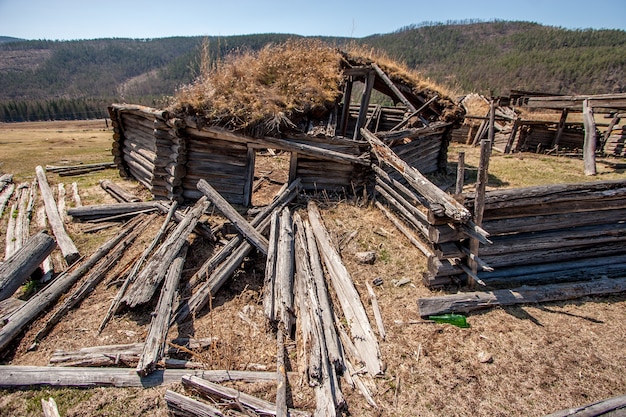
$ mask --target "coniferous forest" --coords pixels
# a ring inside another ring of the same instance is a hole
[[[435,23],[431,22],[402,28],[392,33],[374,35],[363,38],[323,38],[339,47],[348,43],[377,49],[417,70],[433,81],[461,94],[476,92],[488,95],[505,95],[512,89],[546,92],[552,94],[593,94],[626,92],[626,30],[571,30],[525,22],[495,21],[489,22],[465,21],[459,22]],[[126,102],[158,107],[165,106],[178,87],[193,80],[199,71],[201,49],[204,40],[208,41],[210,58],[215,61],[234,50],[257,50],[269,42],[282,42],[296,35],[276,34],[260,34],[222,37],[178,37],[154,39],[107,39],[64,41],[34,40],[28,41],[0,36],[0,122],[99,118],[106,117],[106,107],[113,102]]]

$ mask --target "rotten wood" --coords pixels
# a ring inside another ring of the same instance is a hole
[[[126,190],[109,180],[105,179],[100,181],[100,187],[119,202],[124,202],[128,203],[133,202],[140,202],[141,200],[140,198]]]
[[[171,412],[175,415],[206,417],[224,417],[224,414],[216,408],[206,403],[194,399],[170,390],[167,390],[164,395],[164,399]]]
[[[584,128],[585,132],[583,149],[584,167],[584,174],[588,176],[592,176],[597,174],[595,157],[597,141],[596,126],[593,113],[593,109],[590,105],[589,99],[585,99],[582,104]]]

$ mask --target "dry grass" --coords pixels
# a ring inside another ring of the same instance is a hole
[[[626,392],[626,335],[622,328],[626,296],[590,297],[575,301],[500,308],[473,314],[468,318],[471,328],[461,329],[448,325],[405,323],[420,319],[416,299],[435,294],[421,284],[421,273],[426,267],[424,257],[374,207],[362,201],[320,202],[322,216],[334,241],[341,244],[341,254],[369,315],[373,317],[364,284],[380,276],[384,285],[375,288],[387,330],[387,339],[380,344],[386,368],[385,376],[374,381],[377,409],[370,408],[359,393],[343,384],[351,414],[357,416],[541,416],[558,409],[584,404]],[[203,362],[207,369],[275,369],[275,339],[266,331],[261,304],[264,258],[255,253],[215,296],[211,304],[185,325],[171,328],[169,336],[217,337],[217,342],[210,350],[194,352],[194,360]],[[152,305],[116,316],[100,336],[96,330],[116,290],[101,284],[79,307],[70,311],[34,352],[26,352],[33,336],[51,312],[36,320],[13,348],[13,353],[2,363],[46,365],[54,349],[144,341]],[[125,415],[164,416],[168,414],[163,399],[165,388],[184,391],[179,383],[170,386],[148,389],[97,388],[89,390],[44,388],[20,391],[0,391],[0,416],[41,416],[40,399],[54,396],[64,416],[120,416]],[[491,165],[493,178],[508,186],[530,185],[526,181],[553,182],[565,172],[582,172],[582,162],[524,153],[522,159],[494,154]],[[314,408],[314,394],[301,378],[290,378],[291,399],[294,406],[310,410]],[[278,156],[257,158],[257,173],[278,180],[287,164]],[[198,242],[192,246],[184,274],[184,280],[212,253],[212,246]],[[273,383],[235,385],[241,390],[273,401],[276,391]],[[108,201],[89,174],[80,192],[86,202]],[[361,265],[354,261],[354,253],[366,250],[376,250],[378,260],[372,265]],[[93,242],[79,240],[79,249],[87,254],[95,250],[94,241],[107,239],[116,231],[100,232]],[[468,166],[476,164],[478,148],[456,147],[450,150],[452,168],[457,150],[466,150]],[[128,253],[129,257],[147,245],[154,232],[151,228]],[[295,343],[288,343],[288,357],[292,370],[299,366]],[[13,125],[11,135],[3,132],[2,140],[14,141],[23,125]],[[122,181],[114,171],[106,171],[109,178],[132,189],[136,184]],[[31,160],[46,164],[61,159],[59,155],[48,158],[32,155]],[[624,178],[624,171],[602,174],[593,179]],[[410,284],[396,288],[393,282],[402,278],[412,279]],[[493,361],[482,363],[478,356],[482,351],[491,356]],[[34,166],[15,173],[25,178],[34,171]],[[0,241],[4,241],[5,215],[0,221]],[[81,142],[93,134],[87,131],[75,138]],[[548,168],[557,166],[549,178],[541,178]],[[94,147],[95,154],[108,157],[98,144]],[[26,144],[31,154],[36,152],[36,143]],[[51,131],[70,129],[51,124]],[[60,181],[56,175],[49,174],[50,182]],[[217,216],[211,216],[211,224],[220,220]]]
[[[282,127],[289,124],[300,115],[310,113],[323,114],[331,108],[340,94],[341,72],[341,56],[338,51],[316,40],[308,39],[294,39],[278,45],[270,44],[258,52],[244,51],[228,56],[213,68],[203,65],[203,72],[194,83],[181,89],[175,98],[174,109],[180,111],[193,111],[198,112],[213,122],[236,129],[253,127],[263,123],[265,131],[276,133]]]

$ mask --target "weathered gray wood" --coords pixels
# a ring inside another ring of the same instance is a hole
[[[384,323],[382,317],[382,316],[376,295],[373,289],[370,284],[366,281],[365,283],[369,296],[378,330],[379,335],[381,339],[385,340],[386,334],[384,327]]]
[[[323,267],[314,234],[309,222],[304,220],[303,224],[312,278],[319,305],[319,310],[326,349],[328,354],[328,358],[338,372],[342,374],[345,368],[343,351],[339,339],[334,323],[334,317],[335,317],[324,277]]]
[[[418,171],[407,164],[401,159],[395,155],[393,151],[373,134],[364,128],[362,134],[371,144],[374,152],[379,160],[389,166],[395,169],[408,181],[410,185],[432,204],[438,204],[444,207],[445,214],[459,222],[466,222],[471,219],[471,214],[468,210],[446,193],[432,183]]]
[[[225,387],[204,379],[191,375],[193,376],[184,376],[182,379],[183,386],[194,389],[205,396],[215,397],[231,401],[237,400],[243,405],[258,414],[277,416],[276,404],[258,398],[232,388]],[[288,409],[288,415],[295,416],[306,416],[310,414],[298,410]]]
[[[68,214],[74,218],[88,220],[98,219],[121,215],[130,216],[134,215],[139,212],[144,212],[147,210],[160,210],[160,203],[156,201],[151,201],[147,202],[134,202],[110,204],[91,205],[87,206],[76,207],[68,209]]]
[[[35,345],[41,341],[67,313],[67,312],[78,304],[91,293],[113,265],[117,263],[125,253],[137,237],[146,228],[153,218],[144,218],[144,216],[139,216],[132,220],[119,232],[118,236],[124,237],[94,268],[90,270],[82,284],[65,299],[34,337],[34,343]]]
[[[48,400],[42,399],[44,398],[41,399],[42,409],[44,416],[45,417],[60,417],[60,415],[55,401],[51,396]]]
[[[7,203],[11,197],[15,189],[15,185],[14,184],[10,184],[4,188],[0,193],[0,219],[2,216]]]
[[[623,395],[603,400],[582,406],[574,407],[558,411],[550,414],[544,417],[595,417],[606,416],[606,417],[623,415],[626,411],[626,395]]]
[[[85,274],[102,258],[118,244],[126,236],[114,236],[91,255],[89,259],[79,265],[71,272],[60,275],[48,285],[29,299],[25,305],[19,310],[12,314],[10,320],[4,327],[0,328],[0,352],[4,350],[13,339],[31,322],[41,313],[64,294]]]
[[[216,408],[208,404],[191,398],[170,390],[165,391],[164,399],[170,411],[175,415],[206,417],[224,417],[224,415]]]
[[[287,396],[287,391],[288,385],[285,361],[285,357],[284,336],[283,329],[279,328],[277,332],[277,369],[276,373],[277,377],[276,411],[276,417],[288,417]]]
[[[389,78],[385,72],[381,70],[379,66],[375,63],[372,63],[371,65],[378,75],[383,81],[393,92],[400,101],[412,112],[416,112],[417,110],[413,105],[400,91],[396,86]]]
[[[70,264],[76,261],[80,256],[79,252],[74,243],[67,233],[61,219],[44,170],[40,165],[35,168],[40,191],[45,205],[48,221],[57,241],[57,243],[66,261]]]
[[[21,248],[0,266],[0,300],[3,300],[11,296],[20,286],[26,282],[31,275],[56,247],[56,241],[43,230],[30,238],[22,248]]]
[[[436,256],[432,248],[420,239],[396,216],[390,211],[381,204],[380,202],[376,201],[375,204],[377,208],[383,212],[383,213],[396,227],[401,232],[407,237],[412,244],[428,257]]]
[[[309,202],[308,207],[309,220],[318,243],[318,247],[322,255],[346,319],[349,324],[353,341],[359,350],[364,360],[368,373],[373,376],[382,375],[383,367],[379,346],[358,293],[347,270],[343,264],[339,255],[332,244],[330,237],[322,222],[320,213],[314,202]]]
[[[77,182],[72,182],[71,186],[72,188],[72,194],[74,202],[74,206],[77,207],[81,207],[82,205],[82,201],[79,193],[78,186]]]
[[[457,170],[455,188],[455,194],[460,195],[463,191],[465,171],[465,152],[459,152],[458,157]]]
[[[13,182],[13,174],[3,174],[1,175],[0,176],[0,191],[3,191],[5,187]]]
[[[280,325],[287,334],[291,334],[293,326],[295,322],[293,300],[294,286],[294,240],[292,218],[289,210],[286,206],[281,212],[279,234],[276,252],[276,272],[275,289],[277,296],[278,309],[275,314]]]
[[[276,264],[280,222],[280,214],[278,211],[274,211],[271,216],[269,237],[268,244],[268,252],[266,262],[263,290],[263,301],[264,313],[269,322],[273,325],[276,321],[276,307],[275,303],[276,274]]]
[[[138,305],[147,303],[152,297],[165,276],[167,269],[176,257],[184,244],[208,206],[207,198],[201,198],[190,211],[185,218],[169,235],[139,273],[132,285],[121,300],[130,308],[134,308]]]
[[[7,299],[0,301],[0,324],[4,324],[7,320],[7,317],[15,311],[20,308],[25,304],[25,301],[12,297],[7,298]]]
[[[66,213],[66,202],[65,200],[66,196],[66,192],[64,183],[58,183],[57,186],[58,190],[57,191],[57,207],[61,221],[65,223]]]
[[[180,323],[189,315],[197,311],[205,306],[211,294],[214,294],[240,265],[243,260],[252,249],[252,245],[245,242],[239,237],[235,237],[218,253],[206,262],[200,269],[203,275],[211,274],[208,278],[186,303],[181,304],[175,314],[174,320]],[[270,205],[269,205],[250,222],[258,231],[263,232],[269,227],[270,223],[269,215],[276,210],[280,210],[295,198],[301,180],[297,179],[287,187],[281,190]],[[228,259],[220,265],[219,264],[228,257]]]
[[[0,388],[28,388],[42,386],[69,387],[114,387],[123,388],[128,387],[145,388],[158,386],[162,384],[179,383],[183,377],[196,378],[200,381],[224,382],[242,380],[241,376],[242,372],[246,376],[243,380],[249,380],[248,376],[254,373],[249,371],[175,369],[158,370],[145,377],[140,377],[134,369],[126,368],[57,367],[41,366],[17,366],[5,365],[0,367]],[[274,381],[276,377],[275,372],[260,372],[262,378],[255,379],[255,381]]]
[[[140,198],[124,189],[120,186],[116,184],[109,180],[105,179],[100,181],[101,188],[111,195],[115,199],[120,202],[127,202],[125,203],[134,202],[140,202],[141,200]]]
[[[584,166],[584,173],[589,176],[597,174],[595,156],[597,140],[596,130],[596,126],[593,114],[593,110],[590,106],[589,99],[585,99],[582,106],[583,110],[583,119],[585,131],[583,150]]]
[[[435,297],[417,299],[421,317],[426,317],[433,315],[449,313],[465,313],[497,306],[567,300],[593,295],[604,295],[622,292],[626,291],[626,278],[618,279],[605,278],[587,282],[548,285],[528,287],[522,287],[515,289],[498,290],[486,292],[471,292]]]
[[[267,239],[257,231],[208,183],[201,179],[196,186],[234,225],[242,234],[248,240],[265,255],[267,255],[268,245]]]
[[[50,365],[60,366],[83,367],[124,366],[134,368],[139,361],[140,356],[144,349],[145,343],[140,342],[138,343],[85,347],[75,351],[66,351],[59,349],[55,350],[52,354],[49,361]],[[170,341],[169,346],[165,351],[168,356],[176,355],[182,353],[186,353],[190,350],[204,349],[216,343],[217,338],[202,338],[198,339],[178,338]]]
[[[82,173],[91,172],[88,170],[95,170],[111,168],[115,168],[115,164],[111,162],[106,162],[102,163],[85,164],[77,165],[60,166],[46,165],[46,171],[62,174],[60,173],[66,173],[74,171],[78,171]]]
[[[136,371],[140,376],[144,376],[154,371],[157,363],[163,355],[165,348],[167,333],[169,327],[172,310],[172,306],[176,295],[187,253],[188,243],[181,248],[179,253],[170,266],[152,319],[149,328],[144,348],[137,366]]]

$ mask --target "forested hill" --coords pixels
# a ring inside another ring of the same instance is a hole
[[[511,89],[539,90],[554,93],[613,93],[626,91],[626,32],[617,30],[568,30],[524,22],[467,22],[450,24],[426,24],[403,28],[393,33],[357,39],[339,38],[324,38],[329,42],[339,45],[349,42],[373,47],[416,68],[426,76],[461,93],[473,91],[494,95],[505,94]],[[66,41],[26,41],[0,36],[0,121],[13,121],[105,117],[107,104],[123,101],[154,106],[163,106],[178,86],[191,81],[197,73],[202,37],[179,37],[156,39],[109,39]],[[269,42],[281,42],[295,35],[273,34],[251,35],[208,38],[209,54],[213,60],[236,49],[257,49]]]

